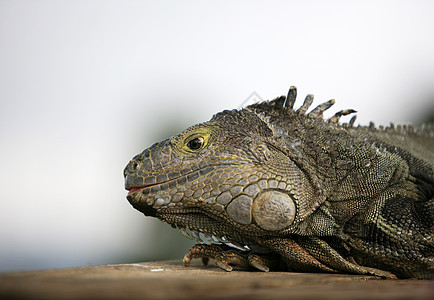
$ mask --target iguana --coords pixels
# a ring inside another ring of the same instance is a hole
[[[248,106],[238,110],[226,110],[213,116],[210,121],[195,125],[170,138],[154,144],[133,158],[124,170],[125,187],[129,192],[127,198],[132,206],[148,216],[156,217],[199,242],[183,257],[186,266],[194,258],[201,258],[205,264],[211,257],[221,269],[232,271],[231,265],[258,269],[262,271],[277,270],[363,274],[377,275],[386,278],[431,278],[434,264],[433,220],[434,216],[434,130],[432,124],[416,130],[410,125],[376,128],[372,122],[368,127],[354,126],[354,117],[347,123],[339,124],[340,116],[352,114],[355,110],[342,110],[325,121],[322,113],[335,103],[332,99],[307,112],[313,101],[313,95],[308,95],[300,108],[293,109],[297,90],[292,86],[287,95]]]

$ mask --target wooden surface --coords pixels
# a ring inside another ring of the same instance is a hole
[[[267,273],[236,270],[229,273],[221,270],[213,265],[205,267],[196,259],[191,267],[185,268],[180,261],[146,262],[145,263],[83,267],[79,268],[9,273],[0,274],[0,298],[27,299],[164,299],[232,299],[236,298],[251,299],[412,299],[434,299],[434,281],[420,280],[384,280],[369,276],[334,274],[323,274],[276,272]]]

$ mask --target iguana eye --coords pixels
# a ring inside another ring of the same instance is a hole
[[[202,137],[197,137],[191,140],[187,143],[187,147],[191,150],[197,150],[201,149],[204,144],[204,138]]]
[[[178,155],[183,156],[190,157],[194,157],[201,153],[212,143],[213,137],[212,132],[212,128],[204,125],[200,125],[189,129],[182,133],[172,138],[171,143],[173,148]]]

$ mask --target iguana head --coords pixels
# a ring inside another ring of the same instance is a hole
[[[155,144],[133,158],[124,170],[125,187],[129,192],[127,198],[134,207],[148,216],[156,217],[202,242],[209,243],[227,243],[246,245],[253,244],[257,237],[274,235],[302,230],[299,224],[317,208],[322,200],[321,189],[314,188],[317,179],[302,167],[306,161],[303,138],[306,133],[306,120],[313,123],[318,120],[303,114],[313,100],[308,97],[299,111],[293,111],[291,102],[295,99],[295,89],[291,89],[287,101],[284,96],[271,101],[249,106],[240,110],[224,111],[215,115],[210,121],[193,126],[173,137]],[[327,105],[314,113],[319,114],[333,103]],[[283,117],[285,126],[278,126]],[[315,201],[303,201],[306,197]]]

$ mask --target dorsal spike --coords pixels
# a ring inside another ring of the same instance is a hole
[[[412,124],[408,124],[408,129],[409,133],[414,133],[414,128]]]
[[[288,92],[285,104],[284,105],[284,106],[289,108],[293,108],[294,104],[296,100],[297,92],[297,90],[295,86],[291,86]]]
[[[285,96],[281,96],[271,101],[271,104],[278,108],[282,108],[286,99],[286,97]]]
[[[337,112],[334,116],[330,117],[327,121],[329,123],[338,123],[341,115],[337,115],[339,114]]]
[[[280,96],[280,97],[275,99],[274,105],[278,108],[282,108],[285,102],[286,98],[285,96]]]
[[[305,99],[303,104],[297,111],[297,113],[301,114],[305,114],[307,110],[308,110],[312,103],[314,99],[314,95],[312,94],[308,94]]]
[[[335,101],[336,100],[332,99],[319,105],[309,113],[308,112],[308,116],[315,117],[322,117],[323,112],[332,106],[335,102]]]
[[[355,121],[357,117],[357,115],[355,115],[350,119],[349,123],[349,127],[350,125],[351,129],[354,125]]]
[[[344,116],[353,113],[357,112],[356,111],[352,109],[348,109],[346,110],[342,110],[336,113],[335,115],[328,119],[328,122],[331,123],[338,123],[341,116]]]

